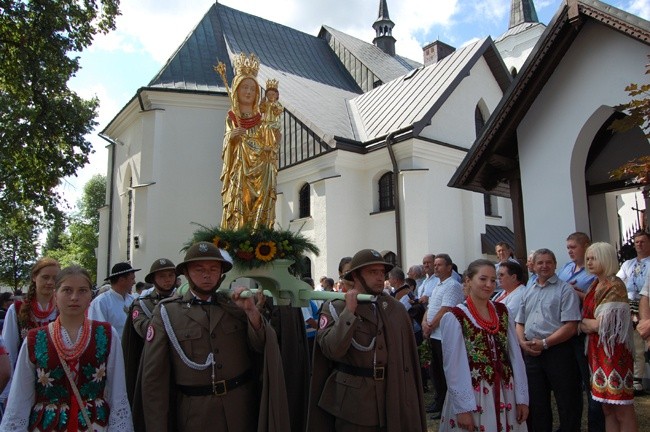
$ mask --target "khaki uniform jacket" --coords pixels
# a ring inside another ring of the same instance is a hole
[[[266,337],[272,329],[265,322],[258,332],[251,327],[244,312],[222,294],[214,294],[215,305],[200,305],[191,303],[195,296],[189,291],[183,296],[161,302],[156,309],[152,320],[147,330],[143,362],[142,394],[147,431],[165,432],[175,426],[177,431],[200,431],[209,426],[214,430],[249,431],[264,430],[261,424],[258,430],[258,414],[280,416],[272,408],[260,407],[260,399],[265,400],[264,391],[260,392],[260,382],[258,378],[262,369],[259,353],[265,349],[265,342],[275,346],[276,359],[264,359],[264,382],[269,381],[267,374],[278,374],[282,382],[282,370],[276,341]],[[254,378],[224,395],[189,396],[178,390],[175,386],[210,386],[215,381],[232,379],[250,370],[254,370]],[[214,354],[214,365],[199,371],[187,365],[173,346],[161,319],[161,307],[165,307],[180,347],[189,360],[199,364],[205,363],[209,353]],[[284,416],[288,415],[286,411],[286,393],[282,385],[278,392],[278,400],[284,399]],[[170,392],[176,391],[176,405],[171,407]],[[268,367],[267,361],[277,362],[278,366]],[[168,424],[168,420],[175,417],[175,422]]]
[[[166,298],[161,296],[155,289],[145,296],[135,299],[130,308],[121,341],[124,358],[127,395],[128,395],[132,413],[135,432],[145,431],[142,401],[141,383],[142,375],[142,354],[147,328],[153,316],[153,312],[158,303]]]
[[[315,346],[308,426],[310,432],[334,430],[334,417],[355,425],[386,428],[390,432],[417,432],[426,430],[426,423],[418,354],[410,319],[404,307],[392,297],[383,294],[377,297],[376,303],[359,303],[355,315],[345,309],[345,302],[339,300],[323,303]],[[337,363],[367,369],[384,368],[384,380],[376,380],[372,377],[357,376],[337,369]],[[371,347],[372,338],[376,338],[372,349],[363,350],[354,346]],[[330,305],[335,309],[339,320],[334,320]]]

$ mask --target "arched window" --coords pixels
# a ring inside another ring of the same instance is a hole
[[[385,261],[395,266],[397,265],[397,257],[395,253],[391,251],[382,251],[382,256]]]
[[[299,195],[299,213],[298,217],[301,218],[310,217],[310,188],[308,183],[306,183],[300,188]]]
[[[395,208],[394,199],[394,176],[392,172],[387,172],[380,177],[378,182],[379,200],[379,211],[383,211],[392,210]]]
[[[486,122],[482,112],[481,111],[478,105],[477,105],[475,109],[475,125],[476,137],[478,138]]]
[[[305,277],[312,278],[312,273],[311,269],[312,265],[311,260],[309,257],[304,256],[301,258],[300,269],[301,277]]]

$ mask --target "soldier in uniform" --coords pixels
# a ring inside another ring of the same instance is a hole
[[[314,353],[314,357],[308,431],[313,432],[334,430],[340,432],[357,431],[420,432],[426,430],[425,413],[417,348],[409,317],[404,307],[396,300],[383,292],[385,274],[394,266],[384,261],[379,251],[364,249],[355,254],[351,262],[350,270],[344,275],[345,279],[354,283],[353,288],[345,294],[345,301],[337,300],[325,302],[322,308]],[[373,295],[373,301],[363,302],[356,300],[359,293]]]
[[[142,352],[147,329],[152,318],[155,307],[162,300],[171,296],[174,292],[176,280],[176,267],[170,259],[160,258],[153,262],[150,268],[150,272],[145,276],[145,281],[154,285],[154,288],[135,299],[130,308],[122,338],[122,347],[124,355],[127,392],[131,406],[135,431],[144,431],[144,421],[142,407],[141,378]]]
[[[209,425],[213,430],[253,432],[259,430],[283,432],[289,430],[285,387],[277,340],[272,328],[263,319],[251,298],[241,298],[242,286],[231,292],[216,291],[225,274],[233,265],[223,258],[219,249],[212,243],[200,242],[193,245],[187,250],[184,261],[176,267],[177,273],[185,275],[190,288],[184,295],[164,300],[156,307],[145,337],[142,389],[146,427],[148,431],[164,432],[169,430],[198,431]],[[171,392],[175,392],[174,405],[170,403]]]

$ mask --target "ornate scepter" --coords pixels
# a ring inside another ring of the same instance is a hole
[[[231,91],[228,82],[226,74],[226,65],[222,62],[220,60],[216,66],[214,66],[214,70],[220,75],[225,86],[229,99],[231,96]]]

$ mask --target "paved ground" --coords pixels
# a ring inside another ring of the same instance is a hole
[[[635,398],[635,407],[639,423],[639,432],[650,432],[650,394],[646,394]],[[433,432],[438,431],[439,425],[439,420],[430,420],[430,415],[427,415],[428,432]],[[424,394],[426,405],[430,404],[433,398],[433,394],[431,390],[430,392]],[[583,415],[582,428],[583,431],[587,431],[587,426],[586,415]],[[585,402],[585,407],[582,412],[586,414],[586,400]]]

